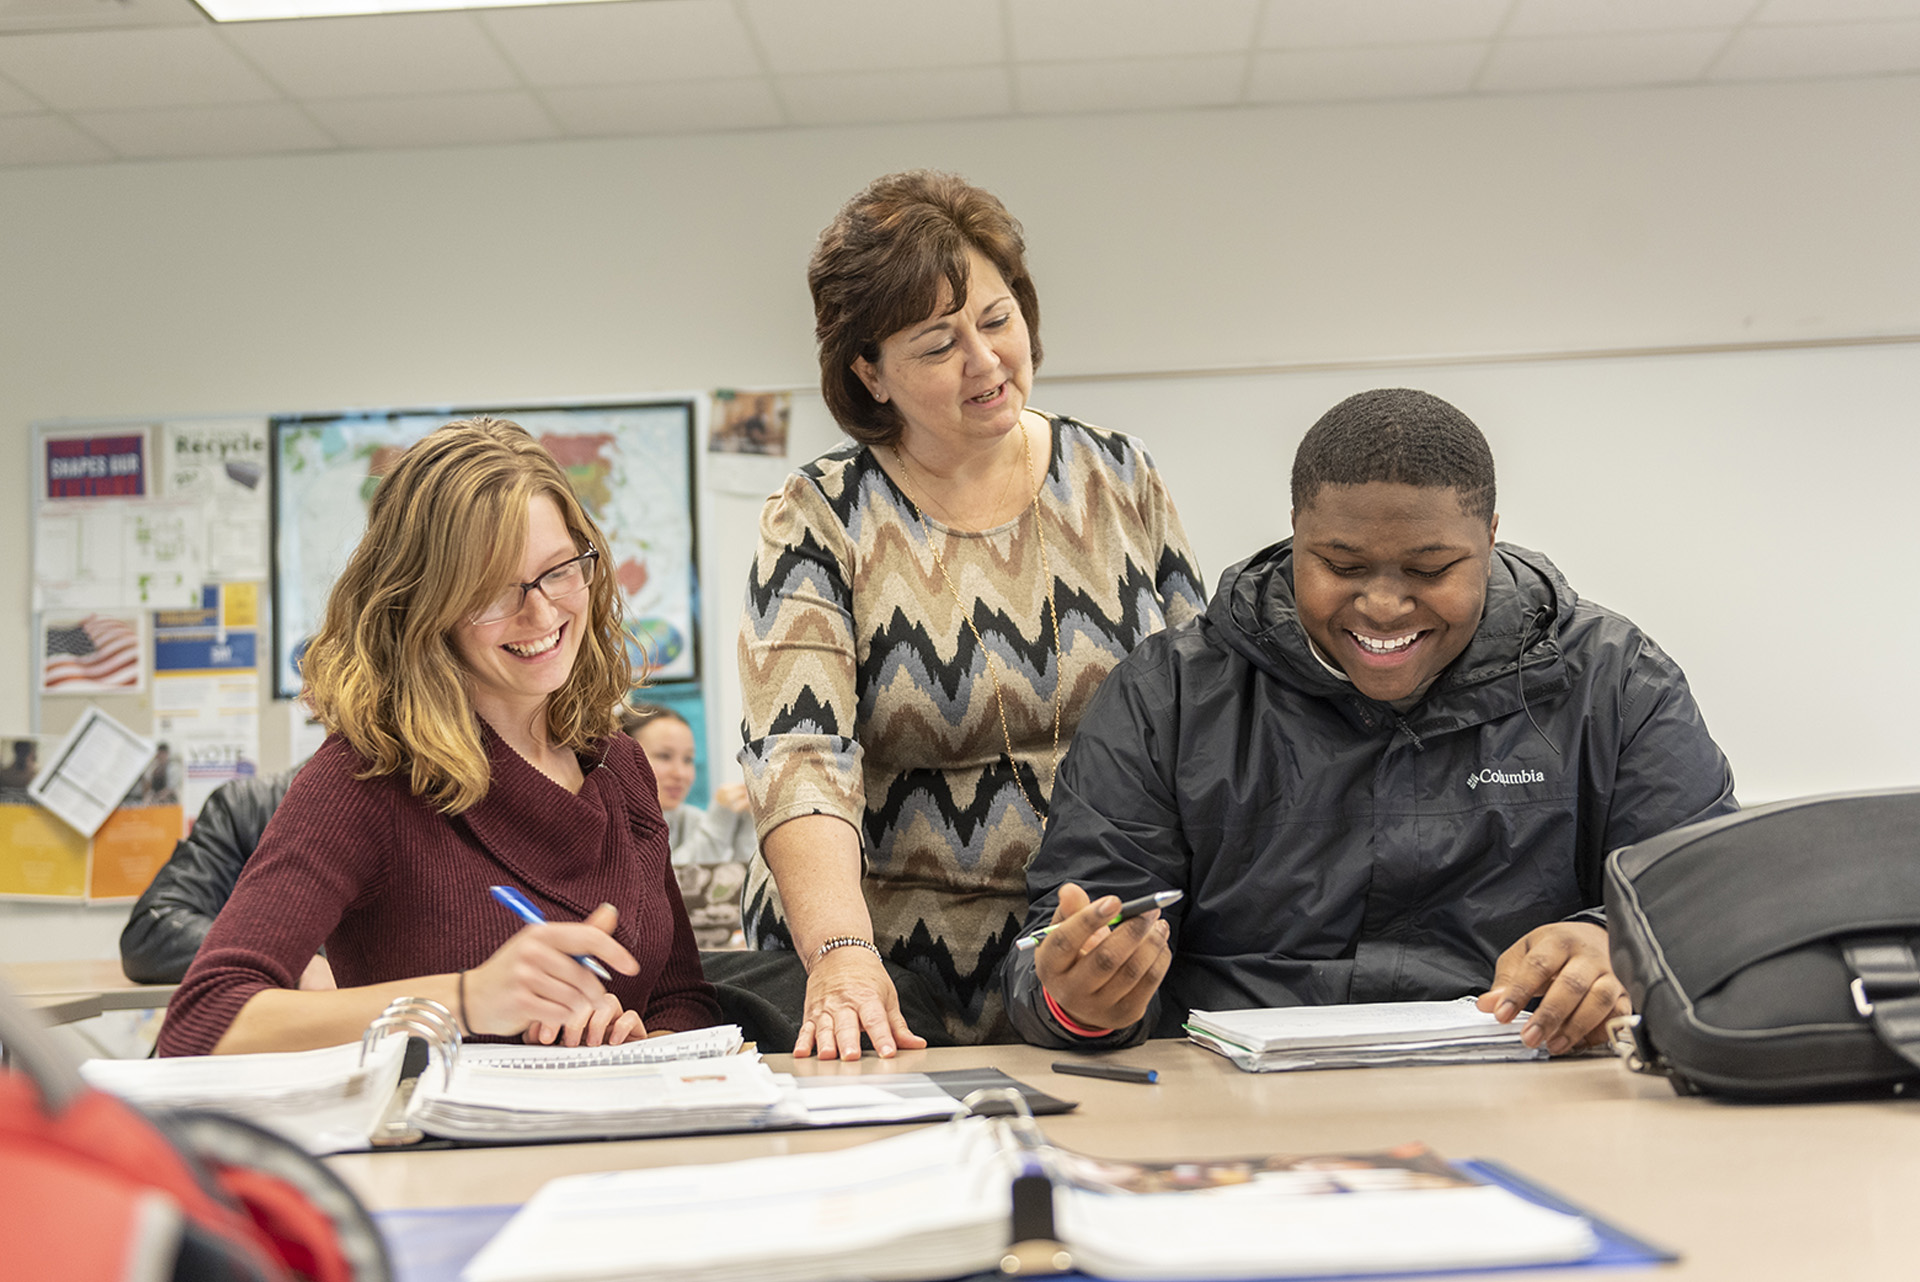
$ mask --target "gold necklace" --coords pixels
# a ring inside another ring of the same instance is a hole
[[[975,638],[993,684],[1006,754],[1017,787],[1044,832],[1047,822],[1025,785],[1015,758],[1002,687],[993,658],[932,537],[923,506],[908,482],[909,468],[904,455],[897,444],[889,447],[901,468],[901,489],[913,506],[929,550],[962,617]],[[1041,486],[1036,486],[1028,509],[1033,515],[1055,646],[1056,676],[1053,698],[1053,742],[1046,793],[1051,796],[1059,766],[1062,707],[1061,691],[1064,684],[1064,650],[1060,639],[1055,589],[1039,507]],[[1017,428],[1021,435],[1026,477],[1032,478],[1031,448],[1023,422]]]

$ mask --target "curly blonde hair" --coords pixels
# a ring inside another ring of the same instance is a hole
[[[341,736],[368,764],[362,779],[408,770],[411,791],[448,815],[463,813],[484,799],[490,783],[489,762],[451,631],[515,580],[523,556],[529,504],[539,494],[553,499],[578,550],[608,546],[552,455],[516,422],[481,416],[450,422],[408,448],[378,484],[370,504],[367,531],[329,595],[323,623],[302,659],[303,696],[326,729]],[[603,570],[591,583],[586,626],[572,671],[546,703],[547,730],[554,744],[580,752],[617,729],[613,709],[633,685],[615,576]]]

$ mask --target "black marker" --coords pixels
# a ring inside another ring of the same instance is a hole
[[[1089,1062],[1062,1061],[1053,1063],[1051,1067],[1054,1072],[1110,1080],[1146,1084],[1157,1084],[1158,1077],[1157,1070]]]
[[[1164,908],[1177,902],[1184,897],[1181,890],[1167,890],[1143,896],[1123,903],[1115,913],[1105,924],[1112,927],[1157,908]],[[1032,950],[1047,935],[1056,929],[1056,925],[1050,924],[1016,940],[1015,948],[1020,951]]]

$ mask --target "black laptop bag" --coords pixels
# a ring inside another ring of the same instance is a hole
[[[1614,852],[1607,861],[1605,893],[1613,965],[1633,1001],[1638,1021],[1616,1035],[1616,1045],[1636,1069],[1666,1075],[1679,1094],[1703,1093],[1750,1099],[1789,1099],[1834,1094],[1902,1094],[1920,1083],[1920,789],[1800,800],[1769,805],[1689,826]]]

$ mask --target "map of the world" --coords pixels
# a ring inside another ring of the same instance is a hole
[[[637,670],[660,682],[697,677],[694,625],[693,406],[678,400],[658,404],[494,411],[521,424],[547,447],[571,478],[576,493],[608,537],[607,558],[623,591],[630,650]],[[299,693],[297,659],[322,617],[327,593],[364,531],[368,499],[391,459],[434,428],[468,410],[276,419],[274,425],[276,694],[291,698]]]

